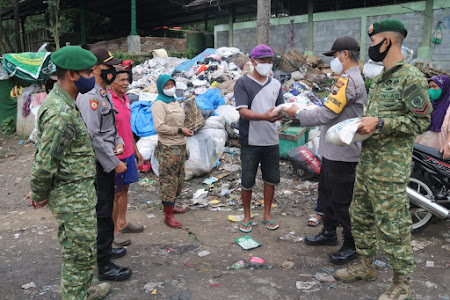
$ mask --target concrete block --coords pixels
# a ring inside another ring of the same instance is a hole
[[[131,35],[127,37],[128,51],[130,53],[140,53],[141,51],[141,45],[140,36],[136,35]]]

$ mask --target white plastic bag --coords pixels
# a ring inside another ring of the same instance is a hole
[[[225,117],[225,120],[230,122],[228,123],[233,123],[238,122],[240,117],[239,113],[234,106],[230,105],[219,105],[215,110],[216,115]]]
[[[190,154],[189,158],[185,164],[185,176],[186,180],[205,174],[209,173],[213,168],[219,164],[219,160],[224,151],[227,134],[225,130],[225,121],[224,117],[211,117],[206,120],[206,125],[193,136],[188,138],[187,139],[187,149]]]
[[[158,142],[158,135],[151,135],[153,136],[144,137],[140,138],[136,145],[144,160],[150,160],[153,153]]]
[[[356,133],[359,125],[360,118],[355,118],[351,119],[348,119],[336,124],[328,129],[325,139],[327,143],[333,144],[341,146],[347,146],[354,142],[359,142],[363,141],[368,138],[373,134],[363,135]]]
[[[379,75],[382,71],[383,71],[384,67],[383,63],[379,62],[375,62],[370,59],[369,60],[369,61],[364,64],[363,69],[363,73],[366,78],[372,79]]]

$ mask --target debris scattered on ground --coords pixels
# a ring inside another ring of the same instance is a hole
[[[319,281],[315,280],[311,280],[313,281],[296,281],[296,286],[298,290],[300,290],[310,292],[318,291],[320,288],[312,288],[318,285],[319,285]]]
[[[36,286],[34,282],[32,282],[22,285],[22,289],[28,290],[30,288],[36,288]]]
[[[333,275],[333,271],[330,271],[326,269],[319,269],[313,273],[314,278],[320,281],[327,282],[334,282],[335,280],[334,276]]]
[[[240,260],[236,262],[229,267],[232,269],[237,270],[241,269],[245,266],[245,262],[242,260]]]
[[[304,240],[304,237],[298,236],[297,237],[295,231],[292,231],[287,234],[279,238],[280,240],[294,242],[299,242]]]
[[[153,294],[157,288],[163,288],[164,286],[164,282],[149,282],[145,284],[143,289],[145,293],[151,293]]]
[[[285,269],[289,269],[293,268],[295,264],[293,263],[295,262],[289,261],[285,261],[282,263],[282,267]]]
[[[262,245],[249,236],[244,236],[236,239],[236,243],[240,246],[245,250],[249,250],[260,246]]]
[[[207,250],[203,250],[199,252],[198,251],[198,256],[201,257],[203,257],[209,255],[211,252]]]
[[[387,267],[391,268],[391,265],[390,264],[380,260],[376,259],[374,263],[377,267]]]
[[[430,268],[434,268],[435,264],[434,261],[426,261],[426,267]]]

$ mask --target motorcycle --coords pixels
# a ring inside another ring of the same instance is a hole
[[[443,160],[442,154],[436,149],[428,147],[415,143],[413,148],[412,165],[412,171],[407,188],[407,192],[410,202],[410,212],[413,222],[413,228],[412,233],[417,232],[425,228],[431,221],[433,215],[442,219],[450,219],[450,213],[448,208],[450,207],[450,160]]]

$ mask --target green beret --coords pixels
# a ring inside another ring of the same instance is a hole
[[[371,24],[369,27],[368,33],[370,37],[378,33],[383,32],[393,31],[394,32],[398,32],[402,33],[406,38],[407,34],[407,30],[403,23],[400,20],[392,18],[388,18],[390,19],[385,19],[375,23]]]
[[[54,64],[58,67],[67,70],[79,71],[88,69],[92,67],[97,64],[97,59],[95,55],[89,51],[84,49],[79,46],[65,46],[51,54],[51,58]]]

